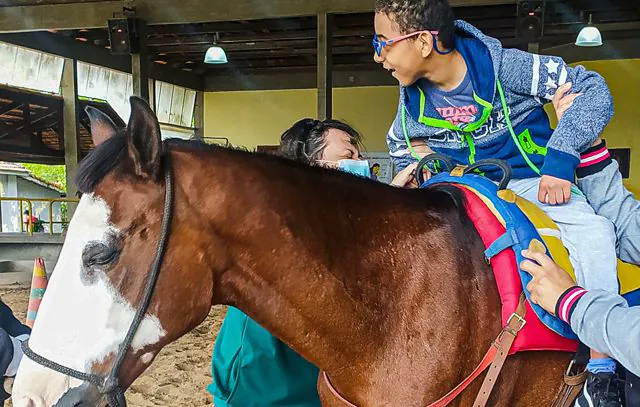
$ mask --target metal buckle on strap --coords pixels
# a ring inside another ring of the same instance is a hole
[[[575,359],[572,359],[565,373],[565,376],[571,376],[572,371],[575,364]]]
[[[523,328],[526,324],[526,320],[521,316],[514,312],[509,318],[507,322],[507,326],[511,326],[511,322],[515,319],[519,323],[519,327],[513,328],[516,332],[518,332],[523,329]]]

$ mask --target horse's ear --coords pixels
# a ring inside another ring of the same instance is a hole
[[[142,99],[135,97],[130,97],[131,113],[126,133],[128,144],[128,152],[134,164],[136,175],[147,178],[151,178],[155,180],[159,179],[161,175],[161,163],[162,143],[159,123],[154,113],[146,102]]]
[[[96,147],[115,135],[117,131],[117,128],[111,118],[98,109],[88,105],[85,109],[90,121],[90,129],[93,142]]]

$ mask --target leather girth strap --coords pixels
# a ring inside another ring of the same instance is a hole
[[[568,407],[573,406],[575,401],[581,392],[584,385],[588,377],[588,371],[584,368],[581,373],[572,374],[573,361],[564,376],[564,383],[559,393],[554,400],[551,407]]]
[[[474,403],[473,407],[484,407],[487,403],[503,366],[508,356],[512,346],[519,332],[524,326],[526,322],[524,318],[526,312],[525,303],[525,295],[522,293],[519,300],[518,306],[515,312],[509,319],[507,324],[503,329],[493,345],[497,350],[496,356],[491,365]]]
[[[478,377],[490,366],[489,371],[473,406],[484,407],[486,404],[499,374],[517,335],[526,323],[524,317],[526,312],[525,303],[525,295],[521,294],[518,306],[516,310],[509,319],[507,324],[502,330],[496,339],[492,344],[480,363],[469,376],[443,397],[427,406],[430,407],[443,407],[447,406],[454,400]],[[333,397],[342,404],[349,407],[358,407],[345,399],[335,388],[332,384],[326,372],[321,372],[321,376]]]

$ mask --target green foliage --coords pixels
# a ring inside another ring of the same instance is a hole
[[[68,204],[67,202],[63,202],[59,205],[61,205],[60,212],[61,210],[61,221],[65,223],[62,224],[63,231],[67,231],[69,219],[68,214]]]
[[[46,181],[54,183],[59,186],[66,192],[66,180],[65,167],[62,165],[54,165],[32,164],[26,164],[26,163],[22,165],[28,170],[36,177]]]

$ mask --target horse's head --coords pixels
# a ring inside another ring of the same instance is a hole
[[[165,170],[163,146],[156,117],[143,100],[131,98],[131,119],[126,129],[117,129],[107,117],[95,109],[90,111],[92,136],[97,147],[82,163],[78,175],[78,186],[83,194],[69,227],[64,245],[40,309],[29,343],[33,352],[59,365],[81,372],[103,377],[111,372],[136,312],[140,306],[161,235],[165,197]],[[212,299],[213,279],[205,260],[207,250],[199,237],[201,226],[184,199],[176,204],[167,249],[161,263],[159,279],[150,302],[128,348],[117,374],[120,387],[125,388],[151,363],[162,347],[196,326],[208,315]],[[106,403],[98,385],[73,378],[25,357],[22,362],[14,386],[14,406],[94,406]],[[180,246],[189,250],[178,250],[173,243],[180,242]],[[176,199],[185,191],[175,191]],[[192,295],[196,291],[202,295]]]

